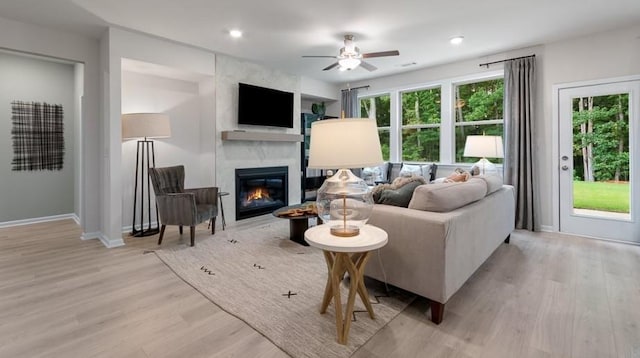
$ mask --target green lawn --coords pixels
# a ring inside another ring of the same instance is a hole
[[[586,209],[625,213],[629,213],[629,183],[623,183],[595,182],[573,181],[574,203],[574,208]]]

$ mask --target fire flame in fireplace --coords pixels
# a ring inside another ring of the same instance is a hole
[[[271,202],[272,200],[270,196],[269,195],[268,190],[264,188],[258,187],[259,188],[255,188],[250,192],[248,193],[245,201],[244,202],[245,206],[255,202]]]
[[[270,197],[266,189],[262,188],[257,188],[253,190],[253,191],[249,193],[247,197],[247,201],[259,200],[270,199]]]

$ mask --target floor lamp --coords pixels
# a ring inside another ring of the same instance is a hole
[[[156,224],[152,227],[151,191],[149,173],[149,168],[155,167],[154,141],[150,138],[170,138],[171,132],[169,118],[167,115],[159,113],[131,113],[122,115],[122,139],[138,139],[137,144],[133,213],[132,228],[131,235],[135,237],[140,237],[154,235],[159,232],[158,215],[157,205],[155,209],[156,215]],[[148,214],[148,223],[146,229],[144,225],[145,201]],[[139,214],[139,222],[136,221]]]
[[[483,175],[487,172],[490,174],[497,174],[497,167],[485,158],[503,158],[504,154],[502,137],[500,136],[474,135],[467,136],[463,155],[465,157],[478,157],[482,158],[475,164],[482,170],[481,174]]]

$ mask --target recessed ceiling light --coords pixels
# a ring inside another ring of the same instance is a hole
[[[229,31],[229,35],[234,38],[238,38],[242,37],[242,31],[235,29]]]
[[[456,45],[461,44],[463,42],[464,38],[463,36],[457,36],[452,38],[451,37],[450,42],[451,44]]]

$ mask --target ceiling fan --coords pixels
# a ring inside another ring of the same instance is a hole
[[[353,41],[354,37],[353,35],[344,35],[344,47],[341,48],[338,56],[301,56],[305,58],[336,58],[338,61],[324,68],[323,72],[337,67],[341,70],[351,70],[361,66],[369,71],[374,71],[378,68],[362,60],[368,58],[392,56],[398,56],[400,52],[396,50],[368,53],[361,53],[359,48],[355,46]]]

